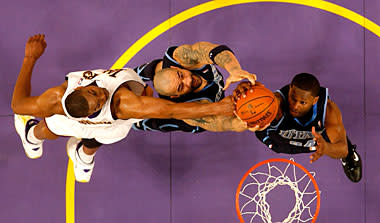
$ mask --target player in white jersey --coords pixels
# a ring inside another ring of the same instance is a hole
[[[128,69],[108,70],[101,70],[103,69],[74,72],[68,74],[67,76],[68,86],[62,98],[62,105],[65,115],[55,115],[45,118],[46,124],[51,131],[57,135],[66,136],[75,136],[79,138],[94,138],[99,142],[105,144],[113,143],[120,140],[126,136],[132,124],[141,120],[132,118],[125,120],[113,117],[111,109],[111,99],[117,89],[123,84],[129,87],[137,95],[141,95],[144,90],[145,84],[132,69]],[[70,115],[67,109],[72,109],[72,107],[66,107],[65,101],[69,105],[70,98],[67,97],[79,87],[84,87],[90,85],[98,86],[107,90],[105,95],[109,95],[100,110],[87,117],[76,118]]]
[[[189,103],[175,103],[162,99],[150,97],[146,92],[153,92],[148,88],[143,88],[144,85],[131,69],[115,70],[101,70],[69,73],[69,80],[60,85],[47,90],[39,96],[31,96],[31,77],[33,68],[37,60],[43,53],[46,47],[44,35],[36,35],[29,38],[26,44],[24,61],[14,89],[12,101],[12,108],[15,114],[36,116],[44,119],[37,121],[32,117],[28,117],[15,115],[15,127],[22,140],[25,152],[31,158],[39,158],[42,154],[42,144],[44,139],[55,139],[60,135],[86,137],[83,141],[72,138],[68,141],[68,153],[74,164],[74,170],[77,181],[87,182],[90,178],[94,162],[94,154],[102,143],[111,143],[119,140],[126,136],[130,126],[136,119],[155,118],[175,118],[179,119],[203,117],[209,115],[233,115],[234,106],[230,96],[216,103],[207,104]],[[107,132],[108,138],[102,134],[109,125],[114,126],[120,131],[112,135]],[[126,79],[121,79],[122,83],[118,86],[111,80],[124,73],[128,74]],[[104,83],[107,78],[112,83]],[[120,124],[123,120],[127,127]],[[99,77],[105,74],[104,79]],[[104,130],[95,130],[97,127]]]

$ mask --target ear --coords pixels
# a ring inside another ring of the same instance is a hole
[[[313,105],[315,105],[319,99],[319,96],[318,96],[314,98],[313,101]]]
[[[170,66],[170,68],[177,70],[181,70],[182,69],[176,66]]]

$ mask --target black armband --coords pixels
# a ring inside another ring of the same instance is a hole
[[[216,55],[217,55],[223,51],[227,50],[228,51],[229,51],[234,54],[234,53],[228,46],[224,45],[220,45],[212,49],[209,53],[209,58],[213,61],[214,65],[215,63],[214,59]]]
[[[101,143],[100,143],[96,140],[93,138],[91,139],[82,139],[81,141],[83,145],[90,149],[99,147],[103,144]]]

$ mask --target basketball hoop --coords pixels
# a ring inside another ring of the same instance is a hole
[[[272,223],[272,217],[270,211],[270,205],[266,199],[268,193],[278,186],[288,186],[294,192],[295,202],[293,209],[289,213],[287,217],[280,222],[284,223],[315,222],[319,213],[320,205],[320,192],[317,184],[314,178],[315,172],[309,172],[306,168],[290,159],[269,159],[261,162],[255,165],[248,170],[241,179],[236,192],[236,209],[240,222],[258,223],[260,220],[264,223]],[[313,205],[316,207],[313,215],[312,210]]]

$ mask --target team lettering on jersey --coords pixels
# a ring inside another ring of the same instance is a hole
[[[293,129],[289,130],[280,130],[279,135],[284,138],[290,140],[289,143],[290,144],[295,146],[310,147],[315,146],[315,141],[313,140],[314,136],[311,131],[300,131]],[[304,145],[303,143],[299,141],[294,141],[297,140],[306,140],[309,139]],[[324,130],[324,129],[320,131],[316,131],[321,135]]]
[[[87,120],[82,120],[78,121],[79,123],[87,125],[91,125],[104,124],[112,124],[112,122],[108,121],[104,121],[94,122]]]
[[[99,74],[92,72],[94,71],[89,70],[88,71],[84,71],[83,74],[83,78],[90,80],[98,76]],[[105,70],[101,73],[103,74],[107,74],[111,77],[116,77],[116,74],[123,70],[124,69],[114,69],[110,70]]]

